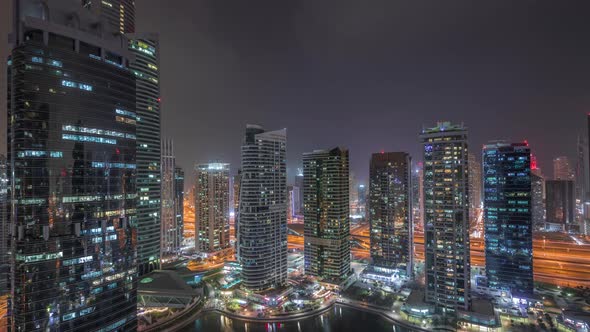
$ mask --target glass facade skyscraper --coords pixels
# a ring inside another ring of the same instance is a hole
[[[122,34],[133,33],[135,32],[135,0],[101,0],[96,3],[101,6],[101,14],[105,23],[109,26],[110,30],[115,31]],[[81,0],[88,6],[93,6],[92,1],[88,0]]]
[[[335,148],[330,150],[317,150],[313,152],[303,154],[304,196],[304,264],[305,274],[315,276],[326,282],[341,284],[350,274],[350,216],[349,193],[349,154],[347,149]]]
[[[434,303],[437,312],[453,314],[458,310],[470,310],[470,261],[468,175],[467,129],[461,125],[452,124],[448,122],[439,122],[436,127],[423,129],[420,135],[420,140],[423,145],[424,207],[426,287],[426,301]]]
[[[137,264],[135,250],[136,238],[136,147],[135,78],[128,68],[130,56],[125,37],[100,32],[100,18],[90,7],[80,8],[63,1],[53,1],[40,4],[34,1],[22,0],[18,2],[16,41],[10,70],[9,111],[9,143],[10,194],[12,201],[10,220],[11,297],[12,331],[50,330],[55,331],[91,330],[95,331],[132,330],[136,328],[136,296]]]
[[[178,204],[177,206],[176,171],[176,161],[174,153],[173,142],[170,138],[162,140],[161,172],[162,180],[161,193],[162,197],[161,214],[161,258],[170,257],[175,257],[179,252],[181,245],[183,236],[182,231],[182,227],[179,223],[177,216]]]
[[[138,193],[137,214],[138,239],[137,250],[140,276],[160,267],[161,225],[161,169],[160,106],[159,97],[160,93],[159,78],[159,44],[158,37],[154,34],[128,34],[129,40],[129,51],[135,55],[135,61],[130,64],[131,70],[135,76],[136,83],[137,171],[137,189]]]
[[[229,239],[229,209],[230,205],[229,198],[230,193],[229,180],[229,164],[225,163],[211,163],[207,164],[200,164],[195,167],[196,176],[195,179],[196,186],[195,203],[195,247],[198,252],[214,252],[229,248],[230,244]]]
[[[411,170],[411,157],[406,152],[389,152],[385,153],[374,153],[371,158],[370,165],[368,217],[370,226],[371,256],[374,266],[396,269],[406,277],[411,277],[413,273],[413,221],[411,205],[412,199]]]
[[[486,273],[489,287],[522,295],[533,295],[533,245],[532,235],[533,225],[532,221],[530,153],[530,149],[527,143],[503,143],[499,142],[483,146],[484,199],[485,251]]]
[[[286,165],[286,129],[274,131],[266,131],[258,125],[247,125],[246,132],[241,151],[241,177],[238,226],[236,230],[239,261],[242,267],[242,285],[247,289],[255,291],[261,291],[285,286],[287,282],[287,202]]]

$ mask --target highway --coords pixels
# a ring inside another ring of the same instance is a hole
[[[566,234],[554,233],[541,233],[534,236],[533,245],[533,265],[535,281],[544,282],[564,286],[583,286],[590,287],[590,241],[576,237],[571,237]],[[351,248],[353,258],[359,260],[366,260],[370,259],[369,246],[369,224],[351,225],[351,238],[360,244]],[[482,237],[471,236],[471,265],[475,267],[485,267],[484,241]],[[414,233],[414,247],[416,260],[424,261],[424,233]],[[303,250],[303,237],[290,234],[288,238],[288,249],[298,249]],[[185,221],[194,221],[194,211],[185,204]],[[303,223],[289,224],[289,228],[303,235]],[[234,236],[234,230],[231,226],[230,232],[232,239]],[[185,230],[192,230],[195,228],[185,226]]]

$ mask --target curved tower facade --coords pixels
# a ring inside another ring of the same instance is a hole
[[[284,286],[287,281],[287,196],[286,173],[286,129],[268,132],[258,125],[248,125],[242,148],[242,166],[240,194],[240,205],[237,235],[239,260],[242,266],[242,283],[245,288],[255,291],[260,291]]]

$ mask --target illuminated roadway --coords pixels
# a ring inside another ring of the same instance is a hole
[[[543,282],[565,286],[583,286],[590,287],[590,241],[562,234],[552,233],[534,234],[533,251],[534,276],[535,281]],[[351,225],[351,238],[359,242],[360,246],[352,246],[351,252],[354,259],[367,261],[370,257],[369,250],[369,225],[365,223],[360,225]],[[483,237],[471,237],[471,265],[475,267],[485,267],[485,258]],[[414,233],[415,256],[418,261],[424,261],[424,238],[423,233]],[[303,237],[290,234],[288,238],[288,248],[303,250]],[[194,210],[185,204],[185,221],[194,221]],[[303,235],[303,223],[289,224],[290,228]],[[234,236],[234,230],[231,226],[230,232],[232,239]],[[185,230],[191,230],[195,227],[185,226]]]

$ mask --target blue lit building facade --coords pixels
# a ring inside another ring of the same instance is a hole
[[[137,275],[135,246],[136,242],[135,214],[137,195],[135,185],[136,162],[135,79],[128,66],[132,56],[127,50],[127,41],[124,37],[100,32],[100,18],[92,8],[66,1],[39,2],[31,0],[17,1],[17,29],[10,70],[9,96],[8,157],[11,176],[9,190],[12,202],[10,217],[11,303],[11,331],[107,331],[136,329],[136,285]]]
[[[527,143],[494,143],[483,146],[484,202],[484,219],[486,271],[488,282],[490,288],[512,292],[522,295],[533,295],[533,275],[532,220],[530,154],[530,149]]]

